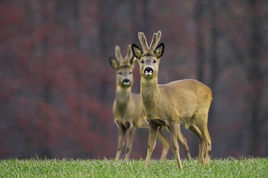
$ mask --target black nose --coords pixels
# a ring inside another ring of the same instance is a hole
[[[151,67],[147,67],[144,69],[144,73],[147,74],[152,74],[153,73],[153,69]]]
[[[123,79],[122,83],[125,84],[129,84],[130,82],[130,80],[128,79]]]

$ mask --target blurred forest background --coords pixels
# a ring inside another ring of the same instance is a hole
[[[143,0],[129,1],[117,0],[3,0],[0,3],[0,158],[28,158],[32,157],[49,158],[113,158],[115,155],[118,131],[114,123],[112,115],[112,105],[115,94],[115,74],[108,62],[108,58],[114,55],[114,48],[116,44],[120,45],[124,56],[128,44],[133,43],[139,44],[137,36],[137,31],[143,31],[150,40],[153,32],[162,31],[162,41],[167,46],[160,67],[159,82],[164,83],[179,79],[194,78],[202,81],[212,88],[214,97],[209,119],[209,128],[212,139],[212,157],[268,156],[268,29],[268,0],[262,0],[168,0],[157,0],[153,1]],[[145,128],[137,131],[131,158],[144,158],[146,154],[148,132]],[[187,139],[193,156],[197,155],[199,142],[196,136],[184,128],[183,132]],[[139,92],[139,73],[137,65],[134,72],[135,84],[133,91]],[[161,145],[157,144],[153,157],[158,159],[160,155]],[[169,158],[173,157],[170,150]]]

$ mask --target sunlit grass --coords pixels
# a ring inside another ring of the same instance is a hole
[[[212,160],[209,166],[199,167],[196,160],[186,161],[182,161],[183,170],[179,170],[175,161],[173,160],[169,160],[162,162],[154,160],[151,163],[148,169],[144,169],[144,160],[119,161],[109,160],[41,160],[37,159],[29,160],[19,160],[15,159],[11,160],[4,160],[0,161],[0,177],[194,177],[192,178],[201,177],[263,177],[268,178],[268,158],[244,158],[239,160],[235,159]]]

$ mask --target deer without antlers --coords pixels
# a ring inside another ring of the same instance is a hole
[[[131,49],[131,45],[129,45],[127,50],[127,54],[124,59],[120,51],[119,45],[115,47],[115,54],[116,58],[110,58],[109,61],[112,67],[116,72],[116,97],[114,101],[113,107],[113,111],[114,119],[116,124],[119,129],[118,143],[116,155],[116,159],[117,161],[120,157],[122,150],[125,136],[127,137],[126,146],[126,151],[125,160],[128,160],[131,151],[134,138],[135,132],[137,128],[148,128],[148,124],[145,119],[141,104],[140,95],[131,92],[131,88],[133,84],[133,77],[132,73],[134,66],[134,60]],[[170,147],[168,141],[161,130],[159,130],[159,134],[157,136],[163,147],[160,160],[164,160],[167,154]],[[180,137],[181,141],[186,143],[186,140],[183,135],[179,132]],[[188,152],[188,158],[190,158],[190,154]],[[186,145],[187,149],[189,147]]]
[[[143,49],[141,49],[136,45],[132,43],[132,50],[135,57],[136,57],[139,64],[141,80],[140,81],[140,88],[141,98],[145,114],[145,117],[149,124],[149,134],[148,147],[146,161],[146,168],[148,165],[155,146],[156,137],[159,129],[163,127],[167,127],[170,133],[173,151],[179,168],[182,169],[179,152],[179,146],[177,142],[177,133],[180,128],[180,123],[182,123],[199,137],[200,141],[199,150],[199,164],[201,165],[205,157],[205,163],[209,163],[211,148],[211,139],[207,127],[208,114],[212,98],[212,94],[210,88],[204,84],[196,80],[189,79],[174,81],[170,83],[161,85],[158,84],[158,75],[160,59],[164,52],[165,47],[163,43],[157,45],[161,37],[161,32],[159,31],[153,34],[153,38],[149,47],[144,33],[140,32],[138,33],[138,37]]]

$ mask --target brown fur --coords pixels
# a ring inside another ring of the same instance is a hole
[[[139,128],[148,128],[148,124],[144,117],[144,114],[142,110],[141,99],[139,94],[135,94],[131,92],[131,87],[133,84],[133,79],[132,72],[134,65],[134,59],[133,59],[130,45],[128,48],[128,53],[124,60],[121,54],[120,49],[117,45],[115,51],[116,59],[110,58],[110,63],[117,73],[116,78],[116,97],[114,101],[113,107],[113,111],[114,119],[116,124],[119,129],[118,143],[116,155],[116,159],[117,161],[120,157],[122,151],[125,135],[126,137],[126,151],[125,160],[128,160],[131,151],[136,129]],[[169,143],[161,131],[158,138],[161,143],[163,147],[160,160],[164,160],[165,159],[169,149]],[[122,81],[126,78],[130,80],[130,85],[126,86],[122,85]],[[182,135],[182,139],[184,138]]]
[[[154,150],[155,140],[158,130],[163,126],[167,127],[170,133],[174,153],[177,161],[178,167],[182,169],[179,152],[179,147],[177,141],[177,131],[179,128],[180,123],[184,123],[186,127],[193,131],[200,138],[199,155],[199,165],[203,162],[205,156],[205,163],[209,163],[211,148],[211,139],[207,127],[208,114],[212,98],[212,93],[209,87],[198,81],[189,79],[176,81],[162,85],[158,85],[158,73],[160,58],[164,51],[164,44],[162,43],[157,47],[145,47],[147,44],[144,34],[140,32],[138,35],[143,48],[143,52],[136,44],[132,44],[132,50],[139,63],[141,78],[141,97],[146,119],[149,123],[149,135],[148,148],[146,160],[146,167],[147,167],[151,158],[152,151]],[[160,32],[154,34],[152,44],[158,43],[162,33]],[[146,69],[152,68],[153,72],[154,73],[146,75]]]

